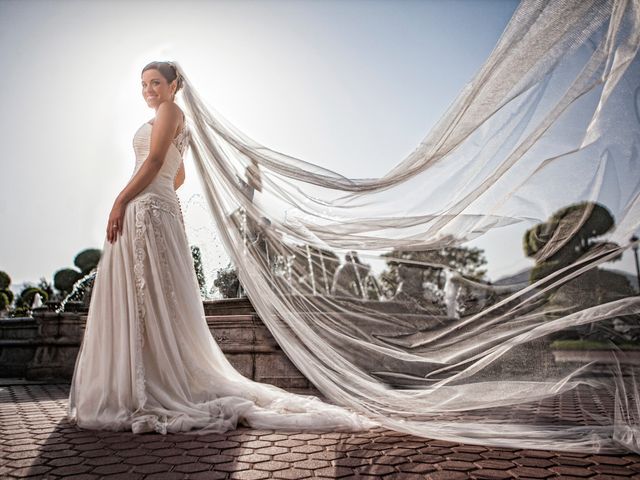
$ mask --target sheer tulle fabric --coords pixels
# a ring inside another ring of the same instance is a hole
[[[490,57],[437,125],[415,150],[380,179],[352,179],[265,147],[242,134],[202,100],[180,66],[185,82],[182,100],[192,124],[191,151],[212,215],[224,244],[259,315],[296,366],[332,401],[372,417],[388,428],[423,436],[471,443],[586,451],[640,450],[637,356],[622,350],[625,337],[614,326],[624,323],[627,333],[638,328],[640,298],[631,291],[594,288],[607,283],[607,264],[636,243],[628,241],[639,226],[640,32],[640,5],[633,1],[524,1],[518,8]],[[519,230],[514,246],[505,241],[505,249],[522,250],[522,233],[533,228],[525,249],[539,265],[538,276],[493,285],[443,262],[423,260],[431,252],[451,251],[490,234]],[[570,340],[600,329],[607,334],[608,348],[585,360],[560,361],[550,347],[555,340]],[[366,263],[378,260],[396,268],[405,285],[390,297],[377,290]],[[599,244],[573,240],[599,234],[589,222],[602,206],[616,222]],[[427,298],[424,272],[445,272],[434,295],[444,297],[445,309]],[[474,307],[461,308],[460,291],[476,292]],[[578,417],[559,407],[564,397],[573,399]],[[420,270],[413,294],[406,268]],[[570,248],[586,252],[579,256],[558,257]],[[249,170],[259,171],[261,185],[250,179]],[[558,214],[564,206],[580,206]]]

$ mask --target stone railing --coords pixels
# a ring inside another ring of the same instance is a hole
[[[0,378],[24,378],[28,380],[42,380],[66,382],[70,381],[86,324],[87,310],[80,304],[71,304],[65,312],[59,314],[45,307],[34,310],[33,317],[0,319]],[[233,366],[244,375],[256,381],[268,383],[284,388],[316,393],[315,389],[286,356],[256,313],[248,298],[204,302],[207,323],[213,336]]]

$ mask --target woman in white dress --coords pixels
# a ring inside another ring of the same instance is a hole
[[[155,110],[155,117],[138,128],[133,139],[136,162],[132,177],[115,201],[109,217],[102,257],[98,266],[83,339],[76,361],[68,403],[68,419],[79,427],[89,429],[171,432],[225,432],[241,424],[257,428],[296,429],[360,430],[379,425],[356,413],[320,401],[317,397],[292,394],[274,386],[255,382],[241,375],[227,360],[208,329],[176,190],[184,181],[183,157],[189,140],[189,130],[185,115],[173,101],[183,82],[176,67],[171,62],[153,62],[144,67],[141,77],[142,95],[148,106]]]

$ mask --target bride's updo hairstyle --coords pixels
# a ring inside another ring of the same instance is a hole
[[[146,65],[142,70],[141,74],[147,70],[154,69],[158,70],[162,76],[166,79],[168,83],[171,83],[172,81],[177,79],[177,84],[176,93],[182,89],[183,85],[183,79],[179,74],[174,64],[170,62],[154,61]]]

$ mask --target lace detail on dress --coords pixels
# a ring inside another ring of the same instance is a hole
[[[179,152],[182,158],[184,155],[184,153],[189,143],[190,135],[190,131],[187,125],[187,121],[184,116],[183,127],[181,131],[173,138],[172,142]],[[150,125],[153,126],[153,122],[145,122]]]
[[[161,434],[166,435],[167,433],[168,418],[165,414],[160,416],[152,414],[144,415],[136,417],[132,424],[132,432],[136,434],[154,431]]]
[[[170,270],[166,240],[162,234],[162,220],[159,216],[163,213],[167,213],[179,220],[183,227],[185,242],[187,242],[186,231],[184,231],[184,221],[181,207],[179,200],[175,203],[167,201],[152,193],[147,193],[134,200],[136,205],[135,226],[135,253],[134,270],[138,319],[137,336],[138,360],[136,367],[136,390],[139,406],[135,413],[141,410],[146,402],[146,378],[142,354],[144,346],[144,337],[146,329],[146,310],[144,305],[146,285],[144,268],[146,256],[145,238],[148,234],[147,224],[150,219],[153,228],[154,236],[162,272],[163,290],[166,296],[170,315],[175,325],[177,323],[178,301]],[[155,414],[137,420],[136,430],[151,428],[160,433],[166,433],[167,418],[160,419]],[[185,360],[188,369],[200,381],[206,383],[210,376],[207,371],[194,362],[189,353],[185,352]],[[194,288],[197,288],[197,280],[194,270],[193,275]]]
[[[145,239],[147,232],[147,220],[151,220],[157,240],[161,237],[160,231],[161,225],[160,212],[166,212],[183,221],[179,205],[174,204],[163,199],[152,193],[148,193],[141,196],[132,201],[136,208],[134,250],[135,248],[134,270],[137,310],[137,343],[136,384],[136,393],[139,405],[137,411],[144,407],[146,401],[145,372],[142,355],[144,344],[144,337],[146,325],[146,311],[144,303],[146,286],[144,265],[146,257]],[[166,261],[166,246],[163,239],[158,244],[164,268]],[[170,294],[176,297],[172,287]],[[165,278],[170,277],[164,269]]]
[[[173,142],[182,157],[184,153],[189,142],[189,129],[188,129],[185,121],[183,128],[179,134],[174,138]]]

